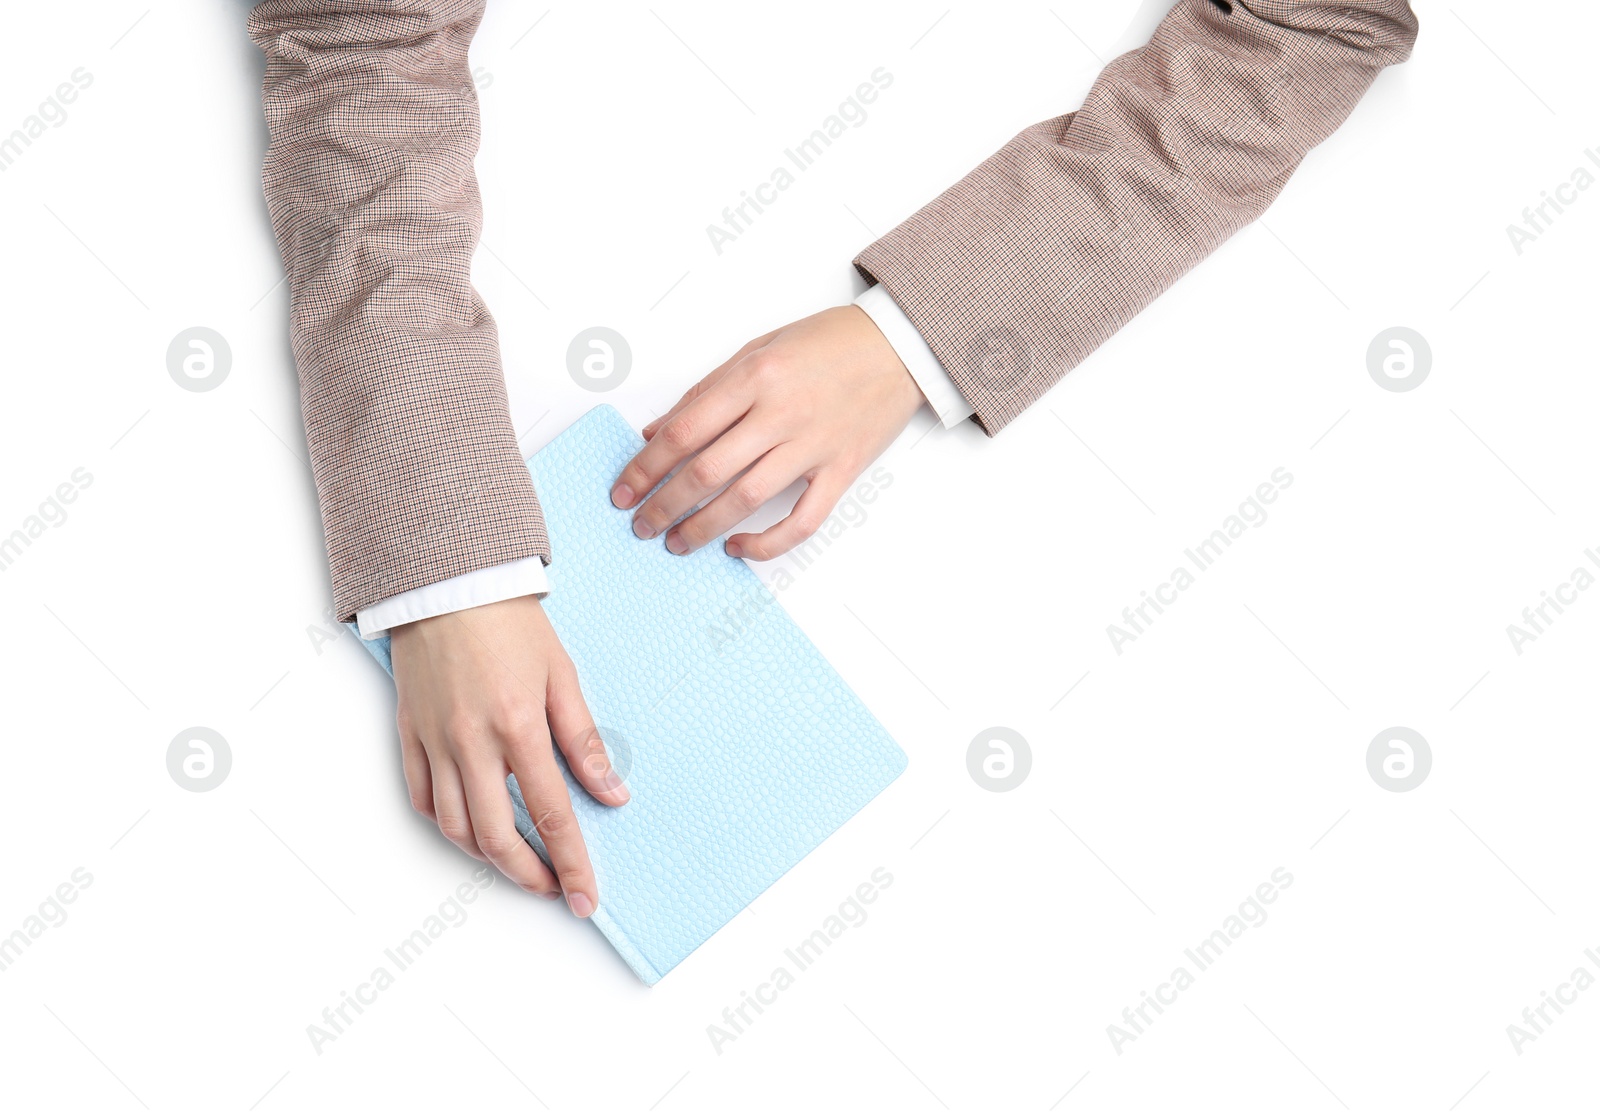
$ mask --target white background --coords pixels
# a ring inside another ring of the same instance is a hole
[[[7,377],[0,532],[8,535],[80,466],[94,482],[0,579],[8,772],[0,821],[0,934],[17,927],[79,866],[94,882],[0,977],[0,1096],[15,1115],[459,1113],[726,1115],[983,1114],[1166,1115],[1200,1105],[1248,1116],[1568,1114],[1589,1099],[1600,995],[1589,990],[1518,1057],[1505,1030],[1600,947],[1594,880],[1598,589],[1517,653],[1505,629],[1600,546],[1593,499],[1595,189],[1518,256],[1505,229],[1600,147],[1589,5],[1425,7],[1414,60],[1383,75],[1343,130],[1308,158],[1278,202],[1001,434],[934,430],[924,412],[883,460],[894,483],[781,600],[907,750],[911,767],[885,794],[653,990],[639,984],[593,928],[500,883],[319,1056],[306,1033],[475,868],[406,804],[386,679],[350,636],[318,647],[329,592],[286,338],[286,299],[260,193],[259,56],[243,32],[243,2],[15,4],[0,88],[0,134],[15,128],[78,66],[94,83],[1,177]],[[498,319],[518,432],[530,452],[598,401],[566,375],[567,342],[596,323],[628,337],[636,366],[608,401],[642,424],[746,338],[858,292],[850,257],[1026,125],[1077,107],[1101,64],[1160,15],[1130,2],[1057,6],[815,3],[800,7],[493,4],[476,42],[486,140],[478,162],[488,217],[475,279]],[[895,80],[854,128],[720,256],[704,230],[879,66]],[[1105,630],[1280,466],[1294,484],[1141,638],[1115,653]],[[1279,866],[1294,886],[1120,1056],[1106,1032]],[[894,885],[735,1042],[716,1052],[706,1032],[880,866]],[[1433,348],[1432,374],[1413,392],[1385,392],[1366,371],[1368,342],[1395,324],[1421,331]],[[197,324],[226,336],[233,369],[216,391],[187,393],[166,372],[168,342]],[[227,738],[233,771],[212,793],[185,792],[167,774],[168,742],[195,724]],[[968,743],[997,724],[1027,738],[1033,769],[1013,793],[987,793],[967,773]],[[1432,745],[1432,771],[1412,793],[1389,793],[1368,776],[1368,742],[1401,724]]]

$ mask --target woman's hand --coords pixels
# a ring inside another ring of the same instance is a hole
[[[572,912],[582,919],[592,915],[599,899],[595,878],[552,746],[552,738],[587,791],[605,805],[622,806],[630,795],[612,768],[581,693],[577,673],[535,597],[527,596],[409,623],[391,631],[391,651],[399,698],[398,721],[406,778],[413,806],[470,856],[491,863],[523,889],[555,900],[564,892]],[[555,869],[554,876],[517,830],[506,775],[513,774]]]
[[[769,560],[802,543],[820,527],[852,483],[901,432],[924,400],[913,378],[869,316],[854,305],[829,309],[752,341],[687,392],[675,407],[642,431],[649,444],[623,470],[612,491],[613,504],[630,509],[676,467],[679,472],[641,507],[633,522],[636,535],[650,539],[667,529],[666,548],[679,555],[693,551],[726,532],[800,477],[809,484],[791,513],[765,532],[736,534],[727,541],[727,554]],[[698,504],[710,500],[703,509],[675,525]]]

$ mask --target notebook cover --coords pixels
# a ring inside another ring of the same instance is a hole
[[[686,558],[667,553],[661,539],[641,541],[631,531],[632,513],[612,507],[608,491],[643,442],[613,407],[597,406],[528,460],[555,552],[544,609],[579,671],[586,701],[632,796],[623,808],[603,807],[561,766],[600,886],[601,901],[592,919],[642,981],[654,984],[893,781],[906,767],[905,754],[742,560],[726,556],[720,539]],[[509,779],[519,831],[545,856],[513,778]],[[392,675],[387,637],[363,643]]]

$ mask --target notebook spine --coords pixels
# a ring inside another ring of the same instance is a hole
[[[611,915],[602,904],[591,917],[591,919],[639,978],[647,985],[655,985],[662,977],[661,972],[653,965],[618,922]]]

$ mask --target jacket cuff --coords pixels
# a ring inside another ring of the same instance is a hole
[[[962,394],[920,332],[883,286],[875,283],[854,300],[854,304],[871,318],[909,372],[943,426],[947,429],[973,416],[975,410]]]

